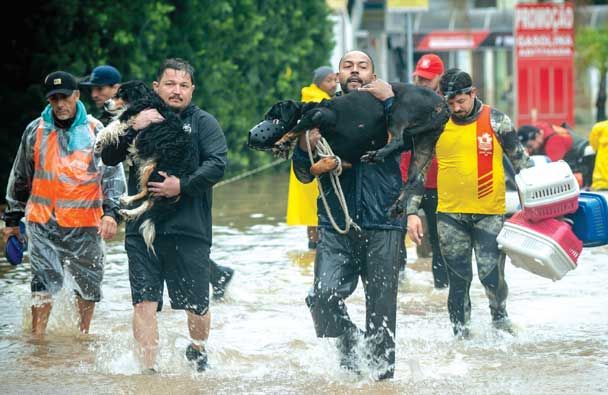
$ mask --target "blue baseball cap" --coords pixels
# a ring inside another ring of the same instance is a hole
[[[85,86],[100,86],[113,85],[121,82],[121,75],[117,69],[112,66],[106,65],[102,65],[94,68],[88,80],[80,83],[80,85]]]

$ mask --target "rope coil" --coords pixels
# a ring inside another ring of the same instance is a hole
[[[324,193],[321,181],[319,176],[315,176],[318,186],[321,198],[326,211],[333,228],[340,234],[347,234],[349,231],[351,226],[360,232],[361,228],[351,219],[344,195],[338,178],[342,172],[342,160],[334,154],[331,148],[325,139],[322,136],[316,145],[316,153],[320,158],[333,157],[337,160],[337,167],[329,172],[329,176],[333,189],[337,196],[340,205],[344,214],[345,224],[345,228],[341,229],[336,222],[331,212]],[[310,161],[313,165],[314,159],[309,138],[310,130],[306,130],[306,142]]]

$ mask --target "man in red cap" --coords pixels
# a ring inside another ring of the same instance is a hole
[[[446,288],[448,284],[447,272],[440,252],[436,221],[437,197],[437,161],[434,157],[427,172],[425,184],[425,192],[420,206],[425,214],[427,225],[427,232],[432,253],[432,270],[435,288]],[[444,65],[441,59],[438,55],[430,53],[421,57],[417,63],[413,76],[413,81],[415,85],[429,88],[437,92],[439,87],[439,82],[444,71]],[[411,151],[407,151],[402,154],[400,164],[403,183],[407,182],[407,176],[411,155]],[[419,251],[418,256],[423,255]]]
[[[444,65],[441,59],[438,55],[430,53],[423,56],[418,60],[413,76],[413,83],[418,86],[424,86],[436,91],[438,91],[439,81],[444,71]]]

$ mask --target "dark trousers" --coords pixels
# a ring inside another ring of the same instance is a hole
[[[427,235],[428,235],[432,250],[432,270],[434,282],[434,286],[437,288],[445,288],[448,284],[448,276],[445,263],[441,255],[441,251],[439,245],[439,239],[437,231],[437,217],[436,213],[438,200],[437,195],[437,189],[426,189],[420,206],[424,211],[426,218],[428,230]]]
[[[226,275],[232,270],[230,268],[219,265],[214,261],[210,259],[210,274],[209,281],[214,289],[223,287],[223,283],[222,279],[230,275]]]
[[[506,304],[508,289],[504,274],[505,256],[498,248],[496,238],[502,227],[504,220],[502,215],[459,214],[447,213],[438,213],[437,219],[440,248],[448,269],[449,285],[448,308],[451,322],[456,332],[470,321],[471,304],[469,294],[472,278],[472,250],[475,254],[479,279],[484,287],[493,320],[499,320],[507,317]]]
[[[355,327],[348,314],[344,300],[356,290],[359,276],[363,282],[366,304],[366,326],[365,337],[372,346],[372,356],[380,363],[386,364],[391,374],[394,369],[395,355],[396,301],[397,300],[398,268],[403,252],[403,232],[399,230],[364,230],[360,232],[352,231],[347,235],[341,235],[329,230],[322,229],[316,255],[313,288],[306,299],[307,304],[311,312],[317,337],[339,337]]]

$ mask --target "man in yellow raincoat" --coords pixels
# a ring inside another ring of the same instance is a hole
[[[290,173],[290,177],[288,194],[287,217],[287,224],[290,226],[296,226],[300,225],[307,226],[308,241],[308,247],[315,250],[318,239],[317,230],[317,208],[316,204],[318,196],[318,188],[316,180],[305,185],[296,179],[292,166]],[[329,99],[334,96],[337,84],[337,78],[336,74],[330,66],[322,66],[314,70],[312,84],[301,89],[301,102],[319,102],[325,99]]]
[[[608,120],[595,123],[589,136],[589,142],[591,146],[596,153],[596,157],[595,162],[592,179],[592,190],[608,190]]]

